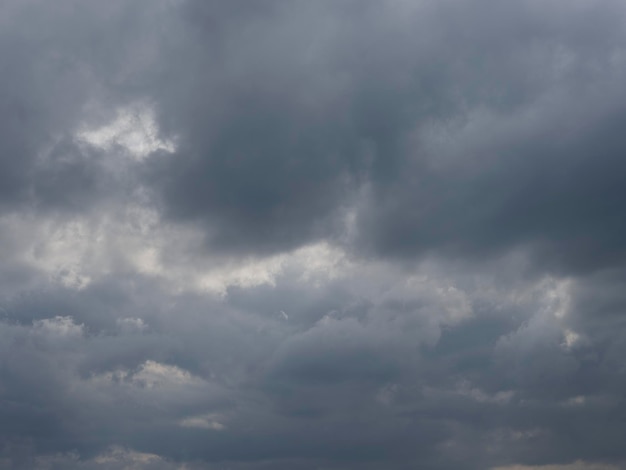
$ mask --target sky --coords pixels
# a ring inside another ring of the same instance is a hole
[[[116,0],[3,0],[0,4],[0,470],[617,470],[626,468],[626,213],[626,2],[617,0]]]

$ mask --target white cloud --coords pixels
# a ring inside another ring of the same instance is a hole
[[[118,327],[122,333],[142,333],[147,329],[147,325],[142,318],[119,318],[115,321]]]
[[[68,316],[55,316],[57,317],[40,320],[33,321],[33,331],[46,337],[59,338],[65,338],[82,337],[84,330],[84,325],[74,323],[73,318]]]
[[[191,375],[191,373],[176,366],[159,363],[155,361],[148,360],[141,366],[140,371],[133,375],[132,380],[135,383],[140,384],[148,388],[160,386],[179,386],[198,383],[202,380]]]
[[[204,429],[217,431],[221,431],[225,428],[224,424],[218,421],[219,416],[211,414],[205,415],[199,415],[185,418],[180,420],[178,424],[182,427]]]
[[[13,246],[15,259],[45,276],[54,283],[79,290],[112,273],[120,271],[133,272],[161,281],[164,287],[173,292],[194,291],[224,296],[229,286],[252,287],[263,285],[274,285],[277,277],[287,270],[313,287],[344,274],[349,265],[344,253],[337,247],[324,242],[309,245],[290,252],[265,257],[231,260],[213,256],[203,251],[204,235],[200,228],[172,225],[164,222],[157,212],[144,206],[138,194],[137,199],[121,206],[101,207],[88,214],[60,220],[53,217],[35,216],[27,213],[0,216],[0,230],[7,234],[6,244]]]
[[[77,132],[77,139],[88,144],[108,151],[115,146],[125,149],[131,157],[137,160],[143,160],[156,151],[161,150],[168,152],[174,152],[176,148],[175,143],[171,140],[162,140],[160,136],[153,109],[146,104],[138,103],[118,109],[115,118],[110,122],[102,126],[94,128],[85,127]]]
[[[133,465],[133,468],[142,468],[139,466],[163,460],[157,454],[143,453],[117,446],[113,446],[104,453],[98,456],[93,459],[94,463],[102,465],[103,464]]]

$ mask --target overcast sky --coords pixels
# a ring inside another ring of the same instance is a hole
[[[1,0],[0,5],[0,470],[620,470],[626,465],[626,1],[617,0]]]

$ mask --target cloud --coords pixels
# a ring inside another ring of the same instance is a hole
[[[574,463],[562,465],[552,465],[530,466],[517,465],[504,467],[499,467],[493,470],[566,470],[611,470],[616,469],[619,467],[612,465],[594,464],[578,461]]]
[[[439,1],[281,1],[116,0],[94,5],[75,0],[6,0],[0,7],[0,346],[0,467],[10,469],[236,469],[493,469],[594,470],[620,468],[625,460],[623,414],[625,336],[623,174],[626,60],[623,3],[612,0]]]
[[[215,417],[211,415],[200,415],[182,419],[179,423],[180,426],[185,427],[202,429],[206,429],[218,431],[224,429],[224,425],[215,419]]]

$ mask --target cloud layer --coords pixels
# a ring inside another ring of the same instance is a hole
[[[298,1],[115,0],[100,4],[69,0],[6,0],[0,7],[0,350],[0,469],[302,470],[325,469],[613,470],[625,466],[624,387],[626,251],[624,133],[626,118],[626,7],[614,0],[428,1]]]

